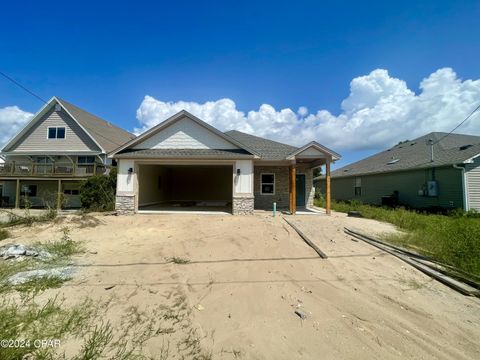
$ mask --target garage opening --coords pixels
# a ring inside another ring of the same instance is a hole
[[[232,197],[233,185],[232,181],[233,169],[232,165],[149,165],[138,165],[139,201],[138,208],[140,212],[156,212],[163,211],[186,212],[232,212]]]

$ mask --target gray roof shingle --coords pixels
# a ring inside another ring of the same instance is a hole
[[[242,159],[244,158],[249,159],[253,158],[253,155],[244,150],[203,149],[142,149],[140,150],[126,150],[118,155],[119,158],[191,158],[199,159],[207,158],[222,159]]]
[[[285,160],[287,156],[299,148],[293,146],[281,143],[234,130],[225,132],[225,134],[231,137],[259,154],[263,160]]]
[[[347,165],[332,172],[332,177],[345,177],[388,172],[421,168],[427,168],[451,165],[461,163],[470,158],[480,154],[480,136],[465,135],[459,134],[451,134],[445,138],[446,133],[437,132],[433,132],[413,140],[400,143],[391,148],[354,163]],[[428,142],[430,138],[433,140],[434,159],[431,163],[431,148]]]
[[[136,136],[107,121],[100,118],[64,100],[57,97],[57,99],[67,110],[87,131],[106,152],[110,152],[135,137]]]

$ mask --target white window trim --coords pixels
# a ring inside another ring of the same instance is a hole
[[[67,137],[67,130],[66,126],[51,126],[47,127],[47,139],[50,140],[65,140]],[[56,128],[54,129],[63,128],[65,129],[65,134],[64,138],[57,138],[58,130],[56,130],[56,137],[54,138],[50,138],[49,135],[49,130],[52,128]]]
[[[275,179],[276,181],[275,173],[261,173],[260,176],[260,194],[263,195],[271,196],[275,195],[276,188]],[[273,193],[263,193],[262,189],[262,185],[265,184],[272,184],[270,183],[263,183],[262,180],[263,175],[273,175]]]

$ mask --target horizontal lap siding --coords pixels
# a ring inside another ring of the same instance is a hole
[[[132,148],[136,149],[238,149],[238,148],[218,135],[209,130],[190,119],[186,117],[176,122]]]
[[[46,151],[99,151],[100,149],[78,124],[64,111],[56,111],[52,109],[43,116],[14,146],[11,151],[31,152]],[[49,127],[66,127],[66,139],[47,139]]]
[[[433,197],[419,196],[418,192],[426,182],[432,179],[432,169],[422,169],[411,171],[398,172],[383,174],[360,176],[361,180],[361,189],[362,193],[359,197],[354,195],[355,177],[343,178],[332,178],[332,198],[338,200],[358,200],[366,203],[380,205],[382,196],[391,195],[395,191],[399,191],[399,202],[403,204],[418,208],[432,207],[457,208],[463,208],[463,199],[461,171],[451,167],[435,168],[435,178],[438,183],[438,197]],[[319,185],[322,192],[325,192],[325,182],[321,181]]]
[[[466,184],[468,200],[469,209],[473,209],[480,212],[480,157],[476,157],[473,164],[466,164]]]

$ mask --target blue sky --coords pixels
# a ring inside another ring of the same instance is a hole
[[[161,118],[145,102],[145,95],[151,96],[163,109],[159,114],[168,114],[179,101],[202,104],[226,98],[234,101],[234,109],[241,112],[258,111],[261,104],[268,104],[276,110],[291,109],[295,114],[301,105],[307,108],[317,122],[344,123],[338,127],[317,126],[315,132],[303,131],[307,115],[299,116],[292,128],[309,142],[311,136],[344,154],[343,164],[358,159],[398,140],[391,136],[373,138],[352,146],[357,138],[365,139],[361,130],[348,137],[349,144],[341,143],[325,132],[344,130],[350,120],[359,121],[351,112],[359,109],[358,101],[367,98],[372,110],[379,101],[372,99],[371,84],[380,84],[380,91],[395,99],[406,95],[406,89],[420,95],[420,83],[440,69],[450,68],[451,72],[432,78],[437,90],[461,82],[458,99],[472,91],[465,80],[473,79],[474,95],[450,109],[429,105],[428,117],[444,110],[446,115],[436,123],[426,123],[419,127],[423,130],[444,130],[462,120],[469,107],[480,100],[476,92],[480,71],[478,64],[480,57],[480,1],[299,1],[295,2],[269,1],[180,1],[156,2],[58,1],[43,2],[4,3],[0,15],[0,69],[46,99],[57,95],[129,130],[148,128]],[[26,112],[36,112],[42,103],[0,77],[0,109],[14,105]],[[286,120],[274,114],[271,125],[262,116],[263,128],[253,123],[259,117],[251,116],[250,132],[287,141],[289,136],[277,131]],[[410,130],[398,133],[398,139],[419,135],[413,122]],[[350,88],[352,80],[362,76],[366,77],[358,81],[360,89],[353,96]],[[316,112],[323,109],[334,117],[344,115],[349,119],[328,118]],[[399,124],[387,119],[385,123],[390,134]],[[340,104],[350,95],[353,105],[347,109]],[[394,90],[390,91],[382,85],[393,81]],[[371,73],[377,69],[385,69],[388,73]],[[207,118],[219,112],[205,113]],[[140,107],[144,115],[137,116]]]

